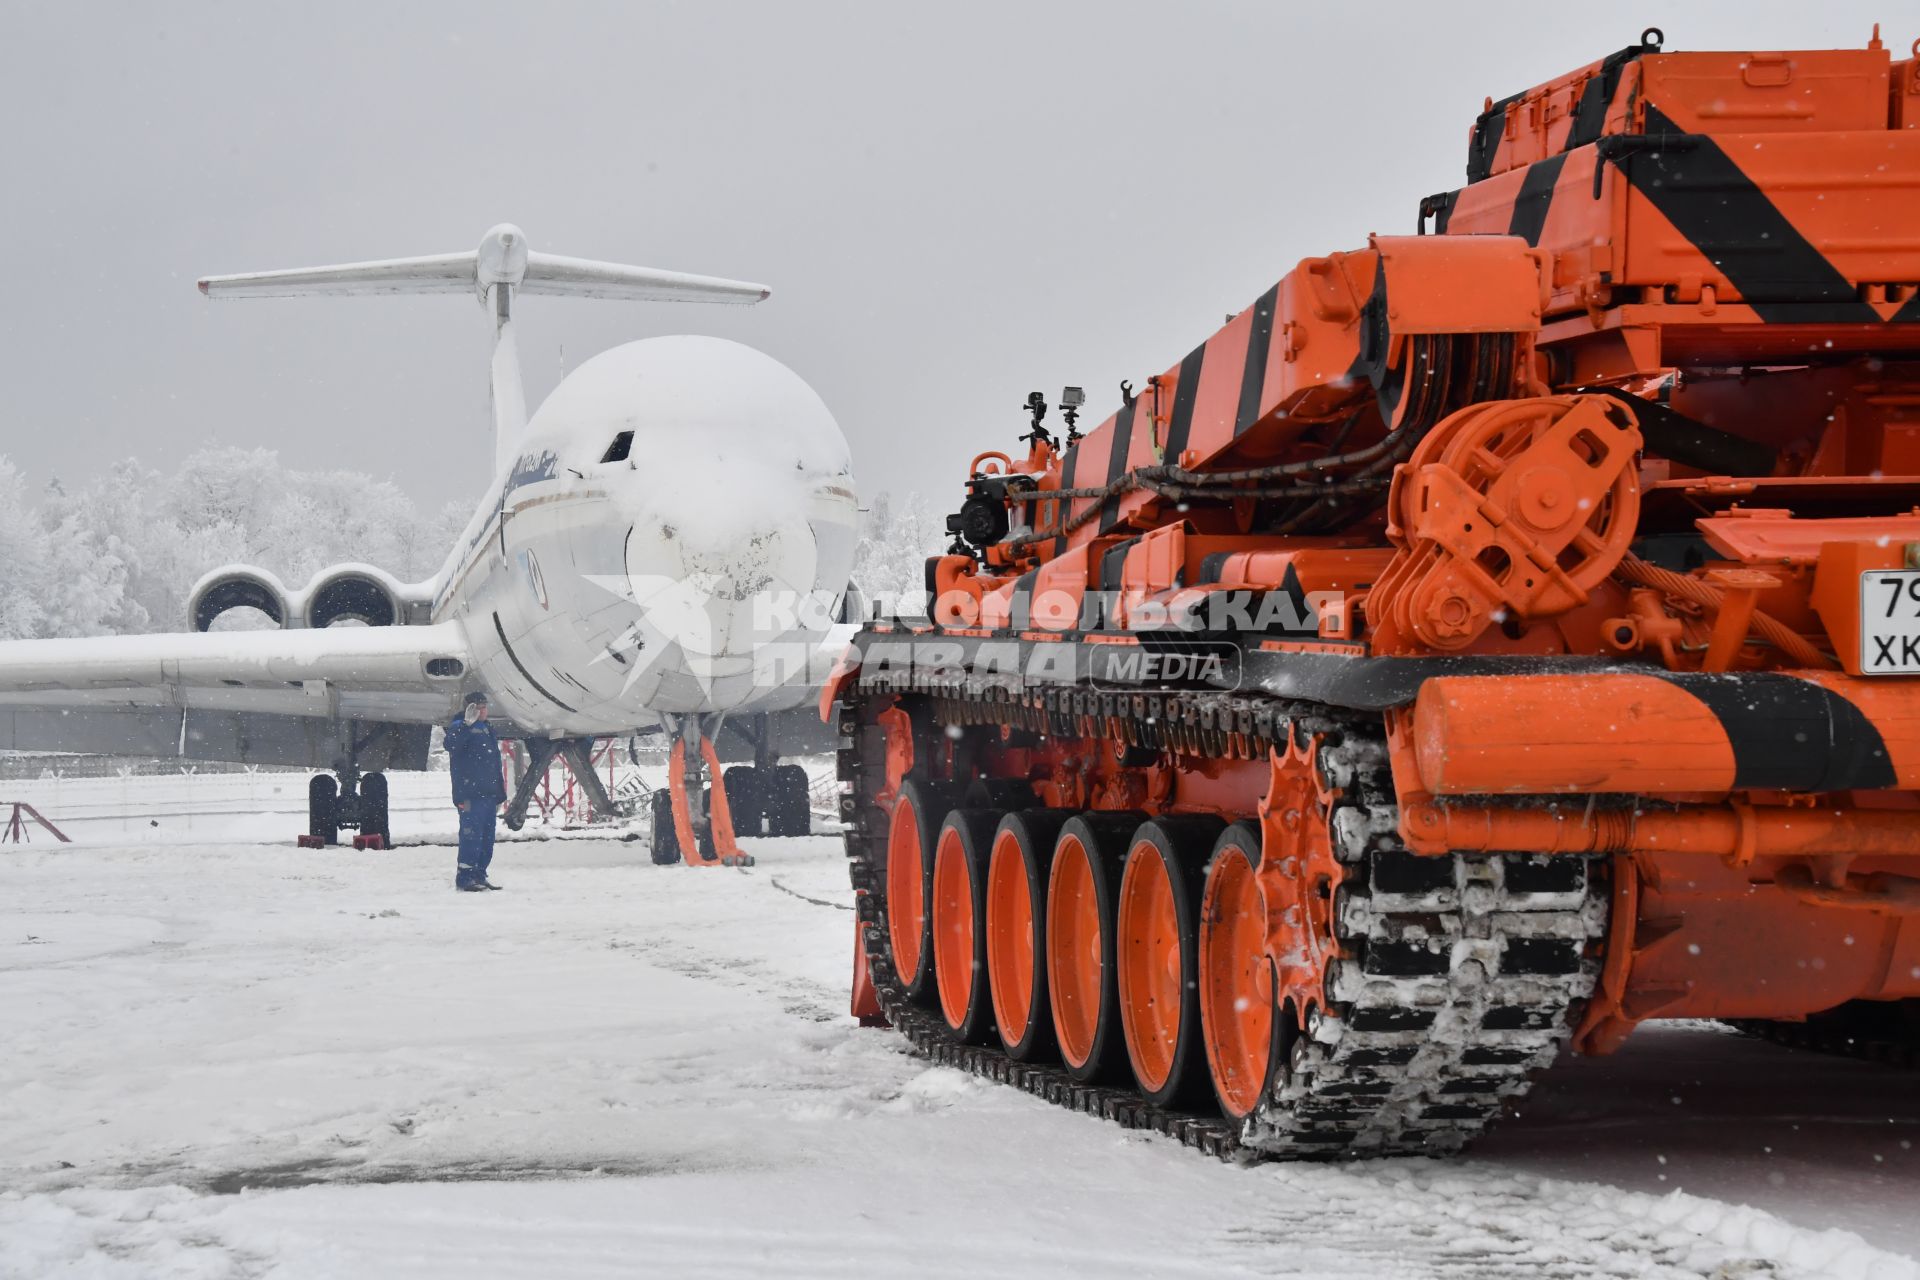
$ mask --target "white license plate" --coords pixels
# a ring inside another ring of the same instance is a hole
[[[1861,667],[1863,675],[1920,675],[1920,570],[1874,570],[1861,574]]]

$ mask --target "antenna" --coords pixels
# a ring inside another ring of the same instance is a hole
[[[513,322],[513,300],[517,293],[643,301],[701,302],[752,306],[771,295],[766,286],[742,281],[530,252],[523,231],[510,223],[489,229],[477,248],[470,252],[208,277],[198,281],[200,292],[214,299],[338,295],[474,293],[484,305],[491,300],[496,325],[490,376],[497,470],[510,465],[526,424],[527,414]]]

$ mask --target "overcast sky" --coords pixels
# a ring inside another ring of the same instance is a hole
[[[115,4],[0,0],[0,244],[6,248],[0,448],[35,476],[77,481],[129,452],[158,467],[203,442],[273,446],[290,466],[344,466],[391,478],[426,504],[477,497],[490,471],[485,314],[460,296],[208,302],[192,287],[198,275],[471,248],[493,222],[518,221],[534,249],[765,281],[775,296],[750,310],[534,297],[519,309],[531,404],[591,353],[633,338],[691,330],[741,339],[789,363],[819,390],[850,438],[861,486],[956,499],[967,459],[1014,443],[1027,391],[1084,383],[1092,422],[1113,409],[1117,381],[1163,370],[1303,257],[1362,245],[1368,231],[1410,232],[1420,196],[1462,183],[1467,129],[1487,96],[1505,96],[1633,42],[1648,20],[1664,24],[1670,49],[1863,46],[1877,16],[1900,57],[1920,31],[1911,7],[1881,3],[1590,5],[988,3],[890,4]]]

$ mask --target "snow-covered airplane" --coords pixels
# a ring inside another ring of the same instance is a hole
[[[795,372],[753,348],[706,336],[659,337],[614,347],[578,366],[528,420],[514,340],[514,299],[537,294],[752,305],[769,295],[762,285],[530,252],[520,229],[502,224],[466,253],[213,277],[198,282],[208,298],[473,292],[496,320],[491,373],[496,477],[440,572],[410,585],[366,564],[335,565],[295,591],[264,570],[236,564],[209,572],[190,593],[188,633],[0,643],[0,748],[92,751],[326,768],[309,785],[310,834],[332,841],[342,826],[387,835],[386,769],[426,768],[431,725],[447,719],[468,690],[486,690],[504,737],[524,740],[531,760],[506,815],[520,825],[534,784],[556,752],[566,757],[599,810],[613,808],[587,762],[592,739],[663,728],[672,734],[670,787],[654,794],[655,860],[732,861],[741,857],[732,829],[804,834],[809,811],[804,772],[777,757],[826,746],[813,702],[849,621],[856,508],[848,445],[823,401]],[[279,630],[209,630],[222,612],[246,606],[265,612]],[[752,762],[719,773],[722,754]]]

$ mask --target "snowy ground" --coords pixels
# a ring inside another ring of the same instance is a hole
[[[451,848],[422,844],[384,853],[294,851],[299,778],[5,783],[65,824],[77,843],[0,849],[0,1275],[28,1277],[833,1275],[1457,1277],[1698,1276],[1920,1276],[1920,1117],[1911,1075],[1808,1057],[1706,1029],[1651,1028],[1614,1060],[1569,1063],[1540,1087],[1528,1112],[1462,1161],[1233,1168],[914,1060],[889,1033],[857,1030],[844,1015],[852,922],[836,840],[758,841],[759,866],[744,872],[652,867],[639,843],[592,839],[502,842],[494,869],[502,894],[451,893]],[[445,838],[444,778],[395,779],[396,832]]]

